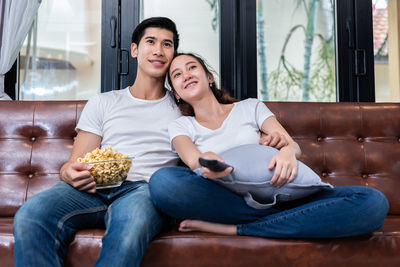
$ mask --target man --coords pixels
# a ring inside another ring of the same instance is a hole
[[[176,165],[178,158],[171,150],[167,130],[168,123],[181,115],[164,87],[165,74],[178,47],[179,39],[175,24],[170,19],[158,17],[145,20],[138,25],[132,36],[131,55],[137,59],[138,69],[135,83],[126,89],[99,94],[89,100],[83,111],[77,127],[77,134],[69,161],[63,165],[60,171],[61,182],[50,189],[36,195],[27,201],[16,214],[14,231],[15,241],[15,266],[63,266],[69,242],[77,231],[84,228],[105,227],[106,231],[102,241],[102,248],[96,266],[139,266],[148,244],[155,235],[159,233],[163,224],[164,218],[154,207],[150,199],[147,182],[153,172],[163,166]],[[135,157],[126,181],[118,188],[97,190],[93,177],[89,173],[90,165],[76,162],[78,158],[98,147],[104,147],[108,145],[119,152]]]
[[[178,157],[171,150],[167,129],[169,123],[181,115],[179,110],[164,87],[165,75],[172,59],[178,48],[179,38],[174,22],[167,18],[157,17],[144,20],[136,28],[132,35],[131,56],[137,59],[138,69],[136,79],[133,85],[125,89],[96,95],[89,100],[84,109],[76,128],[77,134],[69,161],[63,165],[60,171],[61,182],[50,189],[36,195],[27,201],[16,214],[14,230],[15,244],[15,266],[62,266],[72,237],[80,229],[105,227],[106,231],[102,241],[102,249],[95,266],[139,266],[149,242],[161,230],[165,217],[156,210],[151,201],[147,183],[152,173],[163,166],[177,165]],[[76,162],[78,158],[98,147],[102,148],[109,145],[118,152],[134,157],[131,169],[125,182],[118,188],[96,190],[95,182],[89,171],[91,166]],[[276,135],[269,135],[259,141],[277,147],[284,145],[284,139]]]

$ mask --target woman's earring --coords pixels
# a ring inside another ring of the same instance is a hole
[[[180,98],[177,98],[177,103],[180,103]]]
[[[209,83],[209,87],[212,88],[212,83]]]

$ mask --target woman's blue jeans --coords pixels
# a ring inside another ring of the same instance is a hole
[[[151,201],[147,182],[125,182],[117,188],[98,190],[96,194],[84,193],[73,188],[64,182],[60,182],[50,189],[42,192],[29,199],[20,209],[15,216],[14,227],[15,247],[14,245],[15,266],[63,266],[69,244],[77,230],[87,228],[107,228],[102,241],[102,248],[95,266],[139,266],[148,244],[155,235],[159,233],[164,222],[165,216],[158,212]]]
[[[368,233],[380,228],[387,214],[389,205],[385,196],[377,190],[361,186],[344,186],[326,189],[300,200],[280,204],[268,209],[254,209],[248,206],[242,198],[210,180],[196,174],[188,168],[180,167],[165,167],[154,173],[150,180],[150,194],[155,205],[166,214],[177,219],[194,219],[226,224],[237,224],[237,235],[244,235],[277,238],[326,238],[352,236]]]

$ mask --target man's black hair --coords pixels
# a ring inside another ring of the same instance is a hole
[[[138,45],[145,32],[146,28],[152,27],[164,29],[171,31],[173,34],[173,40],[175,53],[177,51],[179,44],[179,35],[177,31],[175,23],[170,19],[165,17],[152,17],[142,21],[135,29],[132,35],[132,43],[134,43]]]

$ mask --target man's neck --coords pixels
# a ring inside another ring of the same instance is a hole
[[[156,100],[161,98],[166,95],[165,94],[164,83],[164,79],[160,78],[148,77],[149,76],[140,75],[138,74],[134,83],[129,89],[131,94],[136,98],[147,100]]]

